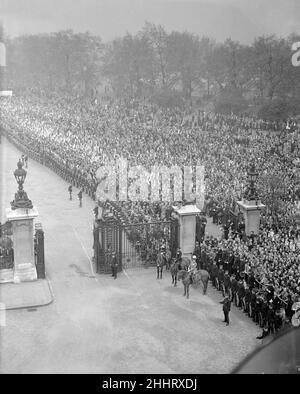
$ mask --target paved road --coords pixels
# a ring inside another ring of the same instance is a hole
[[[54,304],[35,310],[6,311],[6,327],[1,327],[0,373],[222,373],[226,373],[257,345],[256,335],[261,331],[244,314],[234,308],[231,314],[232,324],[227,327],[222,323],[221,296],[209,287],[207,296],[203,296],[200,289],[190,289],[190,300],[184,299],[181,284],[176,288],[172,288],[169,273],[165,273],[163,280],[156,280],[153,269],[131,269],[119,275],[116,281],[110,276],[95,275],[91,258],[92,252],[92,210],[95,204],[85,195],[82,208],[78,207],[78,200],[68,201],[67,184],[48,169],[33,161],[29,161],[28,175],[25,184],[25,190],[38,209],[45,233],[45,246],[47,269],[55,297]],[[4,140],[0,146],[5,187],[1,186],[0,199],[2,206],[8,207],[16,189],[16,183],[12,174],[21,153]]]

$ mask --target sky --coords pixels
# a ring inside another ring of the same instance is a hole
[[[162,25],[168,33],[173,30],[186,31],[215,38],[219,41],[223,41],[228,37],[246,44],[251,43],[256,36],[274,34],[281,36],[286,36],[294,32],[300,35],[300,0],[0,0],[0,18],[3,22],[6,35],[15,36],[24,34],[47,33],[62,30],[71,29],[76,32],[82,32],[89,31],[93,34],[100,35],[104,42],[123,35],[128,32],[133,34],[140,30],[146,21]]]

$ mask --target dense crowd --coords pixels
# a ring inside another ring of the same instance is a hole
[[[3,105],[1,112],[1,124],[11,137],[36,154],[51,167],[56,167],[61,175],[95,197],[97,185],[96,171],[99,167],[125,157],[130,165],[142,165],[150,170],[152,165],[204,165],[206,185],[204,211],[214,217],[214,221],[224,226],[224,236],[222,240],[201,239],[201,249],[207,253],[214,253],[220,257],[224,271],[231,275],[246,274],[247,281],[252,275],[260,282],[273,286],[275,293],[287,306],[300,292],[299,228],[295,220],[300,194],[299,171],[299,126],[295,121],[269,122],[247,116],[221,115],[188,108],[163,109],[143,101],[122,102],[118,100],[108,100],[90,103],[81,99],[62,97],[14,97]],[[246,238],[237,228],[239,223],[234,224],[231,215],[235,210],[235,202],[241,198],[247,182],[247,169],[253,160],[259,172],[257,184],[259,197],[268,206],[263,216],[259,237]],[[165,203],[156,204],[129,201],[115,204],[114,209],[125,224],[166,220],[170,214],[170,205]],[[219,258],[215,262],[220,265]]]

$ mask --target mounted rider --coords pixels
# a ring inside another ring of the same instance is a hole
[[[197,270],[197,259],[196,255],[193,255],[191,259],[190,266],[189,264],[188,271],[190,274],[191,283],[193,283],[195,278],[195,274]]]
[[[178,263],[179,267],[180,267],[179,269],[183,268],[182,267],[182,252],[180,248],[178,248],[176,254],[176,261],[174,262]]]

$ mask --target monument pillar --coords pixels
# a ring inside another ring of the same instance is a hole
[[[34,242],[34,227],[33,222],[34,218],[38,216],[38,212],[34,206],[32,209],[18,208],[14,210],[10,208],[6,210],[6,216],[8,221],[12,222],[12,233],[14,253],[14,283],[36,280],[37,278],[37,274],[35,265]]]
[[[190,257],[193,252],[195,247],[196,229],[196,215],[201,212],[196,205],[185,205],[180,208],[176,207],[173,207],[175,215],[177,216],[179,223],[179,245],[181,249],[183,257]]]
[[[256,235],[258,234],[260,225],[260,211],[265,208],[265,205],[260,202],[260,200],[254,200],[246,201],[248,200],[243,200],[241,201],[237,201],[237,203],[240,209],[243,214],[245,221],[245,232],[247,236],[250,236],[252,232]]]
[[[12,223],[12,233],[14,257],[14,282],[17,283],[25,281],[32,281],[37,279],[37,273],[35,264],[34,241],[34,226],[33,221],[38,215],[37,209],[32,204],[23,188],[23,186],[27,173],[23,168],[23,163],[19,160],[17,170],[14,171],[14,175],[19,186],[15,198],[11,203],[11,208],[6,209],[6,215],[7,221]]]

